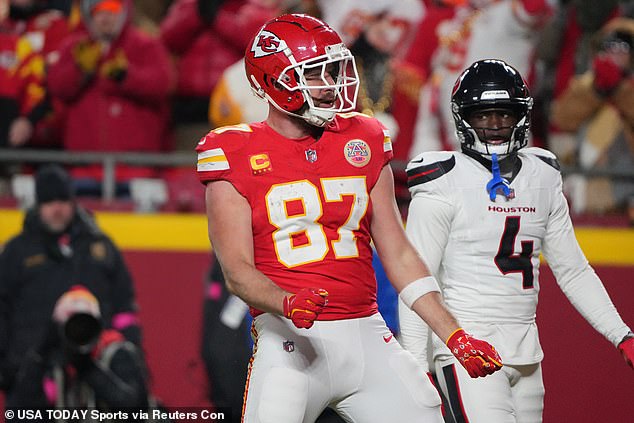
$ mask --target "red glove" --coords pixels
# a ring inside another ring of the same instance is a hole
[[[286,296],[283,303],[284,316],[292,321],[295,326],[299,328],[310,328],[327,303],[328,292],[324,289],[318,288],[303,288],[294,295]]]
[[[466,333],[463,329],[459,328],[448,338],[446,344],[457,359],[468,372],[472,378],[483,377],[493,373],[502,367],[502,361],[499,355],[493,346],[486,342],[475,338]]]
[[[624,77],[625,75],[624,69],[608,55],[604,54],[599,54],[593,59],[592,67],[594,74],[594,86],[598,93],[604,95],[608,95],[617,87]]]
[[[622,341],[618,346],[619,350],[623,356],[626,362],[630,367],[634,368],[634,337],[629,337]]]

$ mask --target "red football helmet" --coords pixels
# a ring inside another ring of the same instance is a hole
[[[252,88],[258,96],[266,99],[276,108],[290,115],[299,117],[316,126],[323,126],[334,118],[336,113],[355,110],[358,91],[358,76],[354,58],[337,33],[325,23],[311,16],[298,14],[286,14],[265,23],[247,47],[245,54],[245,70]],[[327,107],[320,103],[316,105],[308,90],[328,89],[334,91],[334,102],[329,102]],[[305,76],[307,72],[320,75],[321,84],[308,86]]]

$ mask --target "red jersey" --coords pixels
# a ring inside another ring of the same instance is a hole
[[[54,10],[45,10],[26,19],[0,19],[0,98],[6,98],[15,99],[20,107],[20,114],[27,115],[35,105],[42,100],[44,93],[44,63],[46,56],[56,50],[69,31],[66,19],[61,12]]]
[[[221,179],[230,182],[248,201],[251,207],[256,267],[281,288],[294,293],[305,287],[325,288],[329,293],[328,304],[317,319],[329,320],[364,317],[376,313],[376,281],[373,268],[370,229],[372,210],[370,194],[379,177],[381,170],[392,157],[392,146],[388,132],[377,120],[357,113],[338,114],[325,129],[319,141],[310,136],[299,139],[289,139],[277,133],[264,122],[224,127],[213,130],[200,141],[196,149],[198,154],[197,171],[202,183]]]

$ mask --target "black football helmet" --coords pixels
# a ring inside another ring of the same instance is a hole
[[[527,145],[529,133],[530,117],[533,101],[525,82],[517,70],[503,61],[491,59],[476,61],[461,74],[454,85],[451,102],[451,107],[456,127],[456,133],[464,150],[470,150],[485,156],[490,156],[494,153],[501,158],[510,154]],[[468,118],[474,111],[491,108],[500,108],[513,110],[517,117],[517,122],[514,126],[509,139],[504,143],[495,145],[480,139],[476,131],[468,122]]]

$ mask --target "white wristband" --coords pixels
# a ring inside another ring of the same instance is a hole
[[[432,275],[412,281],[399,293],[399,296],[407,307],[411,309],[415,301],[429,292],[440,292],[439,286],[436,280]]]

